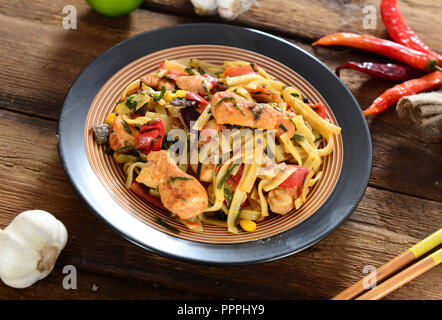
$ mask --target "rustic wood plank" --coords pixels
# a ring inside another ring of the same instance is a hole
[[[91,12],[83,2],[79,3],[78,13],[79,17],[78,30],[64,30],[61,26],[61,3],[53,4],[44,14],[45,2],[35,1],[35,10],[42,18],[36,22],[31,19],[34,13],[26,6],[20,7],[24,19],[0,14],[0,27],[5,31],[0,36],[0,56],[5,58],[0,60],[0,68],[5,71],[0,74],[1,89],[0,93],[0,102],[2,107],[51,119],[57,119],[64,97],[73,81],[92,59],[110,46],[127,37],[142,31],[148,20],[150,28],[182,22],[181,18],[167,16],[140,10],[131,15],[130,21],[115,20],[115,29],[108,26],[110,20]],[[390,190],[436,200],[442,200],[442,173],[439,165],[441,149],[439,136],[428,139],[411,126],[404,130],[404,123],[400,121],[392,109],[371,121],[371,130],[374,146],[374,168],[370,185]],[[351,90],[364,109],[374,98],[392,85],[390,81],[380,81],[354,71],[343,71],[342,80]],[[383,61],[382,58],[349,49],[312,48],[309,44],[292,42],[310,52],[323,61],[333,70],[336,66],[348,60],[365,61]],[[407,180],[398,178],[409,174],[409,167],[417,167],[419,171],[414,182],[420,188],[411,188]],[[418,157],[409,157],[410,150]],[[385,150],[393,152],[387,154]]]
[[[253,266],[235,267],[219,267],[198,265],[175,261],[149,253],[125,240],[111,231],[88,211],[71,188],[62,170],[56,149],[55,122],[0,109],[0,178],[1,206],[0,228],[6,226],[16,214],[24,210],[39,208],[51,212],[67,226],[70,236],[68,244],[57,263],[59,268],[69,263],[86,272],[119,279],[131,279],[131,284],[137,285],[135,296],[139,298],[161,297],[165,299],[186,297],[182,292],[189,292],[195,297],[269,299],[328,299],[361,278],[364,266],[369,265],[379,266],[417,242],[442,225],[441,202],[425,200],[369,187],[360,205],[347,222],[327,238],[311,248],[293,256],[273,262]],[[389,299],[441,299],[442,283],[433,280],[442,277],[442,269],[435,268],[387,297]],[[52,288],[58,292],[62,275],[58,271],[35,286],[23,291],[23,296],[31,298],[37,295],[50,298],[51,291],[43,288]],[[118,294],[110,288],[114,281],[89,275],[85,280],[85,288],[100,280],[99,288],[103,287],[103,298],[122,297],[127,293]],[[152,283],[159,283],[165,291],[153,293],[151,289]],[[5,289],[0,285],[0,295],[8,296],[11,289]],[[93,297],[86,289],[78,297]],[[115,280],[117,288],[125,286],[119,280]],[[61,297],[68,297],[68,293],[59,293]],[[142,293],[143,284],[149,289]]]
[[[4,107],[51,119],[57,119],[65,96],[69,88],[82,70],[95,58],[110,47],[121,41],[141,32],[169,25],[189,22],[189,19],[152,12],[145,10],[138,10],[130,15],[119,19],[115,19],[104,17],[96,13],[83,1],[79,0],[70,2],[77,7],[78,22],[76,30],[65,30],[62,26],[63,15],[62,10],[66,3],[62,1],[56,1],[50,2],[38,0],[31,3],[26,1],[2,2],[0,9],[0,56],[5,58],[0,60],[0,67],[3,71],[0,75],[0,82],[2,86],[0,93],[0,100]]]
[[[346,32],[365,33],[387,38],[388,34],[383,24],[379,11],[380,0],[278,0],[267,1],[258,1],[259,6],[253,6],[249,11],[238,17],[235,23],[249,26],[309,40],[317,39],[325,35],[338,32]],[[442,13],[442,3],[438,0],[414,0],[402,1],[398,0],[398,7],[408,23],[426,44],[437,51],[442,52],[442,45],[436,35],[442,33],[442,27],[438,18]],[[188,0],[145,0],[143,7],[152,9],[172,12],[176,14],[194,16],[193,9]],[[376,29],[365,30],[362,22],[365,15],[363,9],[367,6],[374,6],[377,12],[377,20]],[[216,17],[205,17],[207,19],[219,21]]]
[[[57,263],[51,274],[46,278],[38,282],[29,288],[19,290],[11,288],[0,282],[0,299],[5,300],[23,300],[27,299],[38,300],[112,300],[116,299],[123,300],[131,300],[148,299],[152,300],[173,298],[176,299],[201,299],[206,297],[196,295],[190,291],[180,291],[174,288],[166,288],[162,285],[156,282],[143,281],[125,277],[117,277],[89,272],[85,270],[77,268],[77,276],[76,289],[65,289],[63,286],[63,281],[67,274],[63,272],[63,266]]]

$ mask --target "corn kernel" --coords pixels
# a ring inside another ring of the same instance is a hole
[[[247,232],[254,232],[256,229],[256,223],[254,221],[247,219],[241,219],[239,222],[240,225],[243,230]]]
[[[185,97],[187,93],[187,91],[185,90],[177,90],[176,93],[175,92],[177,98],[185,98]]]
[[[110,125],[112,125],[113,122],[117,116],[115,115],[117,114],[111,113],[107,118],[107,123]]]
[[[169,102],[174,98],[176,97],[176,94],[173,93],[169,91],[168,91],[164,94],[163,99],[168,102]]]

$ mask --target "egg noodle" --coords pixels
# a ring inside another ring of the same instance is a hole
[[[113,113],[109,115],[107,121],[111,127],[111,139],[115,138],[113,122],[119,116],[127,134],[135,135],[144,126],[160,119],[165,130],[160,145],[162,150],[168,150],[180,170],[189,173],[203,185],[207,193],[208,206],[189,219],[175,218],[191,229],[197,231],[203,231],[203,224],[210,224],[227,228],[229,232],[239,233],[238,224],[245,231],[254,231],[258,223],[271,214],[285,214],[294,212],[305,203],[310,189],[321,179],[323,157],[333,152],[333,135],[340,134],[341,129],[329,121],[324,107],[318,104],[310,104],[296,88],[288,86],[269,75],[265,70],[253,63],[241,61],[225,61],[222,66],[191,58],[173,61],[165,60],[158,71],[149,75],[149,81],[142,77],[129,84],[123,91]],[[126,139],[118,148],[112,147],[114,160],[121,165],[125,175],[125,185],[129,190],[145,165],[150,152],[156,152],[153,139],[150,151],[131,146],[134,140]],[[206,77],[207,83],[201,81],[206,93],[183,89],[176,77]],[[143,183],[149,195],[164,200],[155,183]],[[195,114],[190,125],[185,124],[188,119],[183,115],[191,111]],[[202,103],[198,98],[202,98],[208,103]]]

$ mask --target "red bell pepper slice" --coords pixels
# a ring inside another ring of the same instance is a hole
[[[234,77],[243,75],[248,74],[254,73],[257,69],[257,67],[255,63],[253,68],[251,64],[246,64],[248,65],[240,66],[233,66],[226,68],[226,70],[224,72],[224,77]]]
[[[157,151],[161,150],[162,143],[164,136],[164,126],[161,120],[157,120],[147,124],[141,126],[139,131],[136,137],[136,147],[146,154],[152,151]]]
[[[187,91],[186,96],[185,94],[185,99],[190,100],[194,100],[198,102],[203,105],[207,105],[208,103],[208,101],[206,100],[198,94],[191,91]]]
[[[309,171],[309,169],[307,168],[294,165],[290,165],[297,168],[297,170],[278,186],[284,188],[289,188],[297,186],[302,186],[303,183],[305,178]]]
[[[328,118],[327,117],[327,115],[326,110],[324,105],[317,103],[319,104],[308,104],[318,115],[324,119]]]

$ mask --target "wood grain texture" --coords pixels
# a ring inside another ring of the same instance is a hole
[[[379,0],[258,0],[259,6],[253,6],[250,10],[238,17],[234,23],[241,24],[297,37],[303,39],[310,40],[317,39],[325,35],[338,32],[347,32],[364,33],[387,38],[388,34],[382,22],[379,11]],[[436,51],[442,52],[442,45],[436,35],[442,33],[442,26],[438,18],[442,12],[442,3],[438,0],[410,0],[404,1],[398,0],[398,7],[407,22],[415,31],[425,43]],[[158,10],[165,10],[180,15],[187,15],[194,16],[193,9],[188,0],[145,0],[143,7]],[[371,5],[376,11],[377,22],[375,29],[364,29],[363,20],[366,14],[364,9]],[[205,17],[207,19],[220,20],[216,17]]]
[[[70,235],[68,245],[61,255],[54,271],[48,278],[25,290],[11,289],[0,283],[0,299],[107,299],[120,298],[153,299],[223,298],[252,299],[329,299],[364,276],[363,269],[369,265],[378,267],[442,226],[442,158],[440,137],[427,137],[415,129],[404,125],[393,110],[389,110],[369,122],[373,143],[373,168],[367,192],[356,210],[342,226],[323,241],[300,253],[277,261],[253,266],[235,267],[215,267],[179,262],[150,253],[132,244],[113,232],[91,214],[73,190],[63,172],[56,149],[56,121],[66,93],[80,72],[96,57],[111,46],[133,35],[162,26],[191,22],[219,20],[215,18],[195,18],[187,0],[146,0],[144,6],[153,10],[138,9],[129,16],[118,19],[105,18],[95,13],[81,0],[70,1],[78,10],[78,30],[63,30],[62,24],[64,0],[0,1],[0,137],[0,228],[4,227],[21,211],[37,208],[51,212],[67,226]],[[235,23],[272,31],[284,36],[297,45],[313,54],[333,70],[338,65],[348,60],[365,61],[387,61],[380,57],[347,48],[311,48],[310,41],[333,31],[360,31],[360,9],[373,1],[290,1],[286,0],[268,1],[260,0],[261,6],[245,14]],[[410,24],[427,44],[442,52],[437,34],[441,33],[438,17],[442,11],[438,0],[422,1],[399,1],[399,7]],[[442,282],[442,268],[434,268],[391,294],[385,299],[442,299]],[[342,74],[342,80],[351,90],[363,108],[367,107],[376,96],[392,86],[391,82],[378,80],[347,69]],[[68,291],[62,288],[62,267],[68,264],[77,266],[79,290]],[[379,26],[372,34],[385,36],[385,30]],[[99,290],[91,290],[95,283]]]
[[[79,269],[78,277],[88,285],[95,280],[104,283],[97,292],[92,292],[96,297],[109,298],[113,297],[111,286],[114,280],[124,290],[119,279],[131,278],[134,284],[147,286],[146,292],[137,291],[133,294],[139,298],[150,298],[155,296],[152,282],[167,290],[177,290],[174,298],[186,297],[182,292],[190,292],[194,297],[269,299],[328,299],[363,276],[363,268],[367,265],[379,266],[425,237],[442,223],[440,202],[425,200],[369,187],[362,202],[347,222],[327,238],[311,248],[291,257],[261,265],[238,267],[220,267],[197,265],[175,261],[149,253],[125,240],[111,231],[88,211],[69,185],[58,160],[54,122],[0,109],[1,128],[0,141],[0,185],[2,214],[0,218],[0,228],[6,226],[18,212],[32,208],[39,208],[51,212],[66,225],[70,236],[68,244],[57,262],[58,270],[69,263]],[[442,284],[433,280],[442,275],[442,269],[436,268],[388,296],[387,299],[441,299]],[[32,298],[34,294],[50,298],[53,292],[44,290],[47,285],[60,293],[60,297],[70,297],[60,286],[63,275],[58,271],[36,286],[20,291],[23,297]],[[72,293],[74,298],[91,298],[93,294],[86,289],[80,294]],[[9,291],[3,291],[4,286],[0,284],[0,297],[6,297]],[[94,278],[96,273],[105,278]],[[130,293],[120,293],[119,298]],[[18,122],[21,130],[15,129]]]

